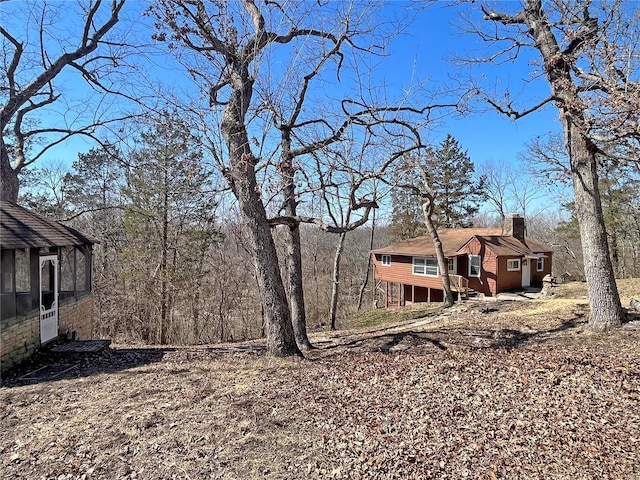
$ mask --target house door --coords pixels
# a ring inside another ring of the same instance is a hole
[[[530,287],[531,271],[530,267],[531,261],[531,259],[524,258],[522,262],[522,287]]]
[[[58,259],[57,255],[40,256],[40,330],[41,344],[58,337]]]

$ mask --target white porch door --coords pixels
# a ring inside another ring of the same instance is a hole
[[[522,262],[522,287],[528,287],[530,286],[531,272],[531,259],[524,258]]]
[[[40,256],[40,330],[41,344],[58,337],[58,259],[57,255]]]

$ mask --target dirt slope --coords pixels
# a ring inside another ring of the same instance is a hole
[[[306,360],[270,359],[258,348],[233,353],[220,346],[185,348],[137,348],[121,345],[97,357],[81,359],[54,358],[65,372],[54,378],[28,382],[13,376],[0,390],[0,478],[78,478],[205,479],[389,478],[640,479],[640,331],[622,329],[609,335],[594,335],[585,331],[587,307],[581,292],[568,289],[549,300],[513,302],[473,302],[459,305],[444,314],[433,309],[407,309],[397,314],[398,323],[312,335],[319,349],[308,353]]]

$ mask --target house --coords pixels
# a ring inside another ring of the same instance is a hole
[[[512,215],[506,218],[503,229],[464,228],[439,230],[439,235],[448,264],[448,270],[453,290],[463,294],[475,291],[491,297],[500,292],[540,284],[544,276],[552,272],[552,249],[525,235],[525,220],[522,216]],[[374,269],[375,292],[384,290],[384,305],[396,304],[400,305],[443,300],[443,288],[442,277],[437,261],[433,241],[429,234],[396,243],[371,251]]]
[[[93,299],[91,291],[92,247],[96,239],[10,202],[0,200],[0,373],[27,358],[42,346],[53,341],[62,335],[78,339],[90,339],[92,334]]]

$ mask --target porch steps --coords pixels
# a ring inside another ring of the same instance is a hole
[[[51,348],[50,351],[57,353],[68,353],[72,354],[81,353],[97,353],[103,350],[109,346],[111,342],[110,340],[76,340],[69,342],[63,343]]]

